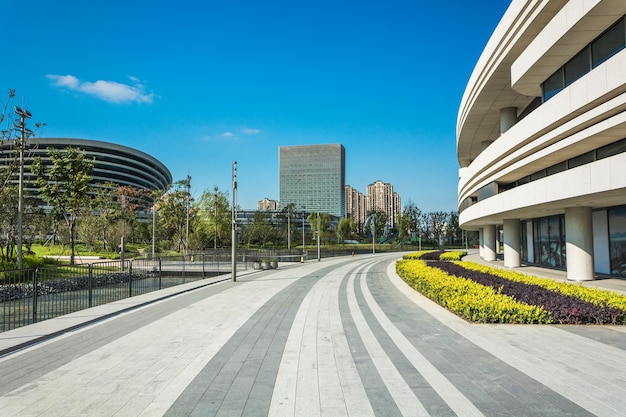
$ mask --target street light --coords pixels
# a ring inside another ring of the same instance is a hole
[[[33,117],[32,115],[28,110],[15,106],[15,113],[20,117],[20,121],[16,122],[14,126],[20,130],[20,139],[18,147],[19,151],[19,165],[18,188],[18,205],[17,228],[17,256],[16,263],[17,269],[21,269],[23,256],[22,252],[23,230],[23,213],[24,209],[23,204],[23,179],[24,157],[24,151],[26,139],[34,133],[26,127],[25,119]]]
[[[291,242],[290,225],[290,221],[291,207],[289,204],[287,207],[288,225],[288,249],[291,249]]]
[[[155,257],[155,239],[156,219],[155,205],[153,202],[152,213],[152,258],[154,261]]]
[[[302,209],[302,248],[303,256],[305,253],[305,207],[303,204]]]
[[[217,240],[217,204],[218,192],[218,188],[216,185],[214,188],[214,254],[216,250]]]
[[[235,161],[232,165],[232,217],[231,221],[232,225],[232,231],[231,236],[232,242],[231,265],[231,271],[232,281],[236,283],[236,251],[237,247],[236,224],[236,203],[237,181],[237,162]]]

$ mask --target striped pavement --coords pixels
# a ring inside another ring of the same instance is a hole
[[[107,317],[0,357],[0,416],[424,416],[622,416],[626,407],[626,330],[621,326],[476,325],[467,323],[410,289],[395,273],[394,266],[398,253],[327,259],[240,275],[237,282],[219,279],[188,284],[171,293],[124,300],[107,307]],[[53,333],[74,320],[92,320],[98,311],[86,311],[73,316],[51,320],[0,334],[0,348],[23,342],[26,332],[32,337]],[[128,310],[129,303],[139,304]],[[110,314],[116,307],[120,314]]]

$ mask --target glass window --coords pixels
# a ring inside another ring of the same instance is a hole
[[[566,260],[565,247],[565,238],[564,215],[557,215],[533,220],[534,238],[533,246],[534,246],[535,263],[542,265],[560,268],[565,267]]]
[[[567,160],[563,162],[559,163],[547,168],[546,171],[547,175],[552,175],[566,170],[567,168]]]
[[[621,153],[626,152],[626,138],[619,141],[605,146],[597,149],[597,158],[600,159],[605,158]]]
[[[624,22],[624,17],[619,22],[609,29],[591,44],[592,56],[592,64],[594,68],[624,48],[626,40]]]
[[[558,70],[543,83],[543,98],[545,102],[552,97],[564,88],[563,68],[561,68]]]
[[[570,169],[589,163],[593,162],[595,159],[595,151],[591,151],[574,158],[573,158],[569,160],[568,165]]]
[[[588,72],[590,71],[591,67],[589,52],[589,47],[586,47],[578,54],[567,63],[564,68],[565,86],[568,86]]]
[[[608,216],[609,240],[610,263],[611,267],[611,275],[616,275],[626,277],[626,206],[622,206],[607,210]]]
[[[530,175],[530,180],[533,181],[546,177],[546,171],[544,170],[542,170]]]

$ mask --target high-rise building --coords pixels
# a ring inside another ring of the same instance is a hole
[[[345,195],[346,207],[345,218],[352,218],[355,223],[362,226],[365,222],[367,213],[366,200],[365,195],[351,186],[346,184],[345,189]]]
[[[279,147],[280,204],[284,207],[293,203],[297,209],[305,207],[307,211],[318,211],[330,214],[339,218],[343,217],[345,213],[345,197],[344,193],[345,181],[345,148],[340,144],[326,144],[322,145],[290,146]]]
[[[269,199],[267,197],[262,200],[258,201],[257,206],[257,210],[264,211],[273,211],[278,210],[280,209],[280,205],[278,201]]]
[[[389,225],[396,225],[398,220],[401,208],[400,204],[401,204],[400,196],[393,190],[393,185],[379,180],[367,186],[367,195],[366,200],[367,208],[367,212],[378,211],[383,211],[387,215]]]
[[[571,1],[513,0],[485,47],[468,82],[458,113],[456,146],[459,165],[458,197],[461,227],[467,230],[479,230],[480,255],[487,261],[495,261],[502,241],[504,265],[512,268],[528,263],[566,270],[569,280],[593,280],[597,274],[626,279],[626,94],[626,4],[623,0]]]

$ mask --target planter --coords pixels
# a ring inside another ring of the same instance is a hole
[[[277,269],[278,267],[278,261],[274,260],[270,262],[271,268],[273,269]]]
[[[253,264],[253,269],[258,270],[262,269],[261,268],[261,262],[259,261],[255,261]]]
[[[261,269],[264,270],[268,270],[272,267],[271,266],[269,261],[262,261],[261,264]]]

